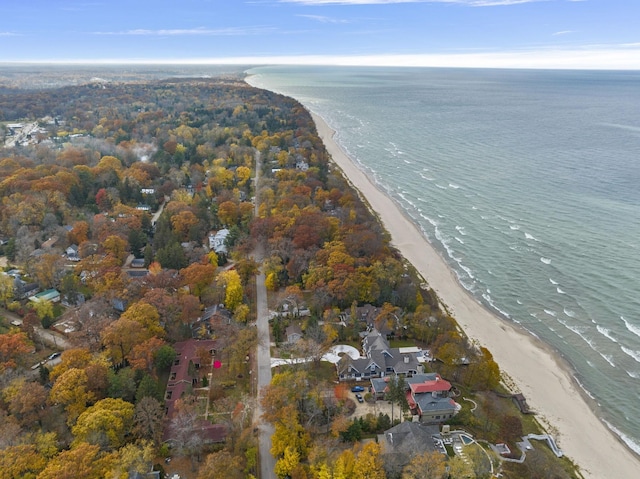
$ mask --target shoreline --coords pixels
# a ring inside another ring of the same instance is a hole
[[[552,434],[561,449],[577,466],[584,477],[602,478],[607,477],[634,477],[640,470],[640,460],[616,434],[599,419],[593,408],[593,402],[575,378],[573,369],[560,353],[529,332],[489,310],[460,285],[448,264],[395,202],[377,187],[371,180],[342,149],[333,138],[335,132],[322,118],[307,108],[316,126],[318,133],[333,161],[351,185],[362,195],[390,235],[392,244],[418,272],[435,292],[469,338],[488,348],[502,371],[525,396],[530,407],[537,412],[538,422]]]

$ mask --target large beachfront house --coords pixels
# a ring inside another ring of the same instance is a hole
[[[422,363],[425,359],[420,348],[391,348],[387,340],[377,329],[373,328],[368,332],[363,341],[363,357],[354,359],[347,355],[343,356],[337,364],[337,371],[339,380],[365,380],[392,375],[414,376],[423,370]]]
[[[418,416],[420,422],[432,424],[442,422],[454,416],[460,410],[460,406],[451,397],[452,385],[437,373],[424,373],[405,378],[406,390],[406,397],[412,414]],[[383,400],[389,391],[388,382],[390,377],[371,378],[371,393],[377,400]]]

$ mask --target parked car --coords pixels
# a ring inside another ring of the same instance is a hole
[[[59,352],[57,352],[52,354],[47,357],[47,360],[52,360],[60,356],[62,354]]]
[[[363,398],[361,394],[355,394],[355,396],[357,400],[359,403],[363,403]]]
[[[355,386],[350,390],[355,393],[361,392],[364,392],[364,387],[360,386]]]

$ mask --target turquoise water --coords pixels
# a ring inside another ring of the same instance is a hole
[[[600,405],[598,413],[629,446],[640,454],[640,187],[640,72],[534,71],[502,70],[305,67],[263,67],[250,70],[249,83],[294,97],[337,129],[337,141],[383,190],[396,200],[447,260],[462,285],[492,310],[518,323],[557,349],[574,366],[579,383]]]

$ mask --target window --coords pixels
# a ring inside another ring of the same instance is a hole
[[[176,372],[172,372],[169,379],[171,380],[175,380],[177,375],[177,373]]]
[[[165,397],[166,400],[170,400],[172,396],[172,391],[167,391]]]
[[[175,359],[174,364],[175,366],[179,365],[180,362],[179,358],[177,359]]]

